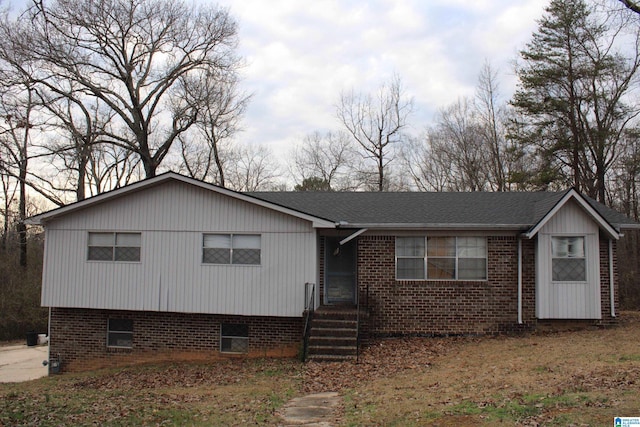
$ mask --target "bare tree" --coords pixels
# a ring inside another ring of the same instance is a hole
[[[492,191],[508,191],[507,175],[505,130],[503,125],[504,121],[504,105],[500,102],[496,71],[491,67],[490,63],[485,62],[481,70],[476,91],[476,109],[485,146],[489,153],[488,160],[489,173],[487,174]]]
[[[266,146],[260,145],[251,145],[244,147],[239,147],[234,153],[229,163],[231,166],[228,172],[227,187],[237,191],[258,191],[269,190],[277,186],[278,179],[281,175],[276,164],[269,160],[272,156],[270,151]]]
[[[640,4],[637,2],[629,0],[619,0],[622,4],[630,10],[638,14],[640,14]]]
[[[4,176],[13,178],[17,181],[18,191],[18,213],[17,230],[19,239],[20,255],[20,267],[27,268],[27,229],[24,221],[27,217],[27,184],[31,142],[31,131],[33,127],[32,118],[35,107],[34,98],[34,87],[26,80],[22,79],[20,75],[14,75],[10,78],[16,78],[1,92],[0,107],[2,111],[0,126],[0,143],[2,147],[3,160],[0,164]],[[9,75],[5,72],[3,77],[8,79]]]
[[[301,146],[295,148],[292,152],[290,169],[294,178],[300,185],[309,180],[319,180],[331,190],[342,191],[355,188],[352,167],[354,163],[355,154],[348,134],[341,132],[328,132],[324,134],[315,132],[306,136]]]
[[[471,101],[467,99],[459,99],[457,102],[441,110],[437,118],[436,131],[432,136],[433,140],[432,144],[433,149],[445,153],[451,165],[451,172],[453,189],[457,191],[484,191],[488,189],[487,178],[488,153],[482,137],[482,129],[477,119],[477,113]]]
[[[178,136],[184,166],[191,177],[202,180],[209,181],[221,186],[226,187],[225,178],[228,158],[231,148],[228,146],[231,138],[240,130],[240,121],[251,97],[238,89],[239,80],[235,70],[227,70],[223,73],[212,70],[206,70],[201,73],[191,76],[183,77],[181,81],[188,104],[197,106],[199,113],[191,130]]]
[[[437,132],[433,129],[427,129],[422,137],[415,138],[411,138],[403,145],[400,156],[403,163],[403,169],[409,173],[415,187],[420,191],[433,191],[440,192],[449,190],[452,176],[450,166],[450,162],[446,152],[440,149],[435,142],[437,139]]]
[[[226,10],[208,6],[190,6],[180,1],[157,0],[55,0],[48,2],[34,0],[25,19],[0,36],[11,39],[38,67],[32,78],[38,85],[60,96],[68,95],[65,82],[71,82],[87,97],[98,99],[112,111],[119,124],[109,136],[110,142],[138,154],[147,177],[152,177],[169,152],[176,138],[195,123],[199,107],[179,102],[185,95],[178,83],[186,76],[211,70],[232,70],[239,64],[234,52],[237,41],[235,23]]]
[[[413,100],[406,98],[399,76],[394,76],[389,83],[383,83],[375,95],[358,93],[352,90],[341,94],[337,110],[337,117],[362,150],[362,157],[371,162],[375,162],[376,168],[376,187],[378,191],[383,191],[388,183],[385,177],[389,163],[395,158],[394,146],[403,140],[404,136],[402,132],[407,126],[407,120],[413,109]]]

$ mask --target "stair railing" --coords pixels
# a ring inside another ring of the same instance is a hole
[[[315,309],[315,283],[311,283],[307,282],[305,285],[305,309],[304,313],[305,319],[304,327],[303,348],[301,358],[304,363],[307,358],[309,337],[310,333],[310,325],[312,316]]]
[[[356,305],[357,309],[357,314],[356,321],[357,319],[356,330],[356,363],[359,363],[360,343],[360,326],[361,304],[360,302],[361,300],[358,287],[356,287],[357,297],[357,301]],[[368,310],[369,300],[369,288],[367,283],[366,292],[366,299],[364,304],[364,308]]]

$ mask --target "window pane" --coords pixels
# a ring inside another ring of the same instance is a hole
[[[248,346],[249,342],[248,338],[249,334],[249,327],[245,324],[222,324],[221,329],[221,333],[220,348],[222,352],[244,353],[248,353]]]
[[[249,329],[248,325],[244,324],[233,324],[223,323],[221,328],[222,336],[245,337],[249,337]]]
[[[398,258],[397,261],[397,266],[396,279],[425,279],[424,258]]]
[[[424,237],[396,237],[396,256],[420,257],[424,257],[425,251],[425,241]]]
[[[457,239],[457,243],[458,257],[462,257],[467,258],[471,257],[484,258],[486,257],[486,238],[480,237],[461,237]]]
[[[116,233],[116,245],[119,246],[141,246],[141,233]]]
[[[459,258],[458,263],[458,280],[486,280],[486,259],[482,258]]]
[[[140,247],[115,247],[115,261],[140,261]]]
[[[260,235],[234,235],[233,238],[233,245],[232,245],[234,249],[261,249]]]
[[[260,249],[233,249],[233,264],[248,265],[260,265]]]
[[[554,258],[552,261],[552,281],[586,281],[586,263],[584,258]]]
[[[222,337],[221,340],[221,352],[244,353],[248,352],[248,338],[236,338]]]
[[[108,336],[108,346],[125,347],[132,347],[132,333],[127,332],[121,333],[111,332]]]
[[[451,237],[427,237],[427,256],[450,257],[455,257],[456,254],[455,249],[455,238]]]
[[[572,258],[584,258],[585,255],[584,250],[584,237],[577,237],[552,237],[552,257],[563,258],[567,257]]]
[[[111,331],[126,331],[133,332],[133,320],[129,319],[108,319],[108,329]]]
[[[114,233],[99,233],[89,232],[89,246],[114,246]]]
[[[203,248],[203,263],[218,264],[231,264],[231,249],[207,248]]]
[[[208,248],[231,248],[231,235],[225,234],[205,234],[203,240],[203,247]]]
[[[427,264],[427,275],[428,279],[455,279],[455,258],[429,258]]]
[[[108,319],[108,334],[107,345],[110,346],[131,348],[133,343],[133,320],[129,319]]]
[[[113,261],[113,247],[109,246],[110,247],[103,247],[93,246],[89,247],[88,254],[88,260],[109,261]]]

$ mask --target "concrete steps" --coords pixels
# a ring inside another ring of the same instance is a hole
[[[329,306],[323,306],[316,310],[311,321],[308,349],[308,360],[327,361],[355,360],[357,356],[358,316],[357,309],[353,307]]]

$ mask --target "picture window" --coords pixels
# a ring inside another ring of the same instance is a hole
[[[410,237],[396,237],[396,280],[487,280],[487,240],[483,237],[467,237],[412,236]]]

